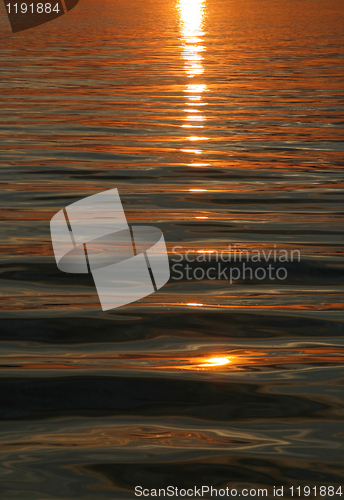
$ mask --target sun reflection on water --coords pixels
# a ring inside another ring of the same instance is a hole
[[[203,60],[203,54],[206,48],[203,44],[205,9],[205,4],[206,0],[178,0],[177,7],[179,12],[181,35],[182,44],[181,48],[184,61],[184,70],[188,78],[198,77],[204,73]],[[195,129],[204,128],[203,124],[206,120],[200,109],[196,109],[192,106],[203,106],[208,103],[202,102],[202,95],[207,89],[207,85],[202,83],[196,83],[187,85],[184,91],[188,95],[186,105],[191,108],[184,111],[188,114],[185,119],[187,123],[182,125],[183,128]],[[201,141],[208,140],[208,137],[194,135],[185,138],[190,141]],[[199,154],[203,151],[196,151],[188,150],[187,152]],[[186,149],[180,150],[186,152]]]
[[[230,358],[224,357],[216,357],[207,359],[204,364],[199,364],[198,366],[202,367],[221,366],[230,363]]]
[[[201,75],[204,71],[202,63],[203,58],[202,53],[206,48],[202,45],[202,36],[204,35],[203,26],[203,22],[205,6],[205,0],[179,0],[178,4],[178,8],[180,15],[181,26],[183,45],[182,44],[183,54],[183,58],[185,62],[185,71],[188,77],[192,78],[197,75]]]

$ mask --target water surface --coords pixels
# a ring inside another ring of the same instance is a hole
[[[43,26],[10,36],[4,11],[1,20],[2,37],[1,74],[1,286],[1,499],[134,499],[134,486],[154,487],[208,485],[233,488],[343,484],[343,281],[342,238],[343,206],[343,8],[340,0],[259,1],[247,0],[134,0],[81,1],[69,14]],[[150,224],[163,230],[171,260],[175,244],[193,252],[220,252],[232,245],[251,253],[256,249],[300,249],[301,261],[288,264],[288,279],[275,281],[173,280],[152,296],[118,309],[102,313],[91,276],[63,274],[54,263],[48,222],[58,210],[83,197],[117,187],[130,224]],[[207,362],[214,357],[228,360],[225,365]]]

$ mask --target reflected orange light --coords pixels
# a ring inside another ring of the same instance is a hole
[[[184,91],[184,92],[189,93],[201,93],[207,90],[207,85],[205,84],[191,84],[187,86],[187,87]]]
[[[203,63],[203,54],[207,48],[203,44],[205,8],[206,4],[206,0],[177,0],[177,9],[179,13],[179,19],[182,44],[181,43],[182,55],[184,62],[184,70],[188,78],[198,77],[203,74],[204,70]],[[197,101],[202,101],[201,94],[208,90],[206,84],[198,83],[193,84],[188,84],[183,92],[194,95],[188,96],[188,100]],[[185,121],[205,121],[206,117],[198,115],[199,116],[186,116]],[[204,128],[201,126],[184,124],[182,127],[187,128]],[[208,140],[208,138],[203,138],[187,137],[190,141],[203,140]],[[200,113],[200,110],[194,108],[193,113]],[[192,110],[184,110],[190,113]]]
[[[229,363],[230,363],[230,358],[222,357],[213,357],[215,358],[210,358],[206,360],[206,363],[198,365],[198,366],[202,367],[219,366],[225,365]]]
[[[192,115],[191,116],[187,116],[186,119],[186,120],[191,121],[204,121],[205,119],[205,117],[204,116]]]
[[[189,191],[194,192],[205,192],[208,190],[204,189],[189,189]]]
[[[201,303],[189,303],[185,304],[188,306],[199,307],[204,305]]]
[[[198,216],[200,217],[194,217],[197,219],[208,219],[208,217],[204,217],[206,216],[202,217]]]
[[[193,78],[194,76],[202,74],[204,70],[202,63],[203,58],[202,53],[205,49],[201,44],[201,37],[204,33],[202,28],[204,12],[204,0],[179,0],[179,9],[183,43],[182,47],[183,51],[183,58],[185,62],[185,71],[188,77]]]
[[[210,138],[206,137],[191,136],[187,138],[191,141],[206,140],[210,140],[208,139]]]
[[[211,165],[208,163],[191,163],[189,164],[188,165],[188,166],[197,167],[203,167]]]
[[[200,154],[202,153],[202,150],[185,149],[184,149],[181,149],[180,151],[189,153]]]

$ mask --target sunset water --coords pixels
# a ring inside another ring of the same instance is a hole
[[[1,347],[0,414],[1,500],[134,499],[137,484],[145,488],[212,486],[218,488],[266,488],[273,499],[273,487],[284,487],[284,498],[291,498],[291,487],[344,487],[343,412],[343,46],[344,7],[341,0],[103,0],[82,0],[70,13],[41,26],[12,35],[3,4],[0,10],[1,43],[1,262],[0,331]],[[118,309],[102,310],[91,274],[68,274],[57,269],[50,234],[50,220],[56,213],[82,198],[117,187],[129,225],[151,225],[163,231],[171,267],[170,281],[154,293]],[[273,265],[270,278],[257,275],[260,262]],[[253,271],[244,275],[244,262]]]

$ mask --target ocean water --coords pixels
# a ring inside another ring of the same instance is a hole
[[[69,14],[42,26],[12,36],[4,9],[1,5],[1,179],[0,424],[1,500],[132,499],[136,485],[151,488],[210,486],[217,488],[266,488],[273,499],[273,486],[284,487],[284,498],[291,498],[291,487],[317,487],[344,486],[343,449],[343,192],[343,3],[339,0],[165,0],[103,0],[82,0]],[[193,257],[206,254],[208,259],[190,265],[208,271],[219,253],[229,248],[249,258],[257,251],[266,253],[299,250],[301,258],[284,264],[288,276],[282,280],[180,279],[173,269],[170,281],[159,291],[132,304],[102,312],[91,275],[63,274],[55,265],[48,222],[56,212],[83,197],[117,187],[129,224],[150,224],[163,230],[172,267],[175,247]]]

